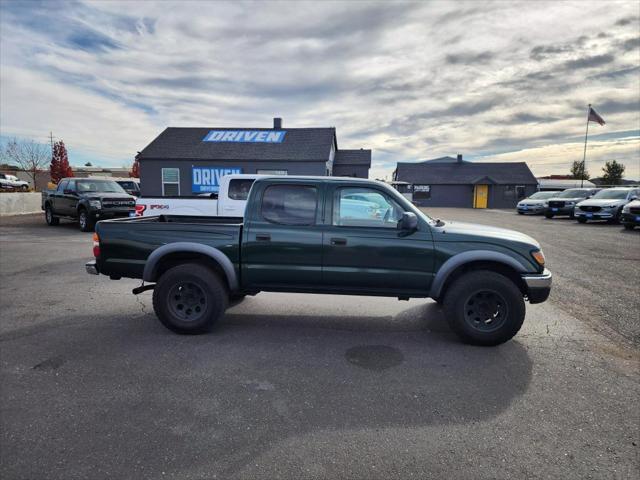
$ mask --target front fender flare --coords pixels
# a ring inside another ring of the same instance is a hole
[[[503,253],[487,250],[474,250],[457,254],[449,258],[440,268],[436,274],[431,287],[429,296],[434,299],[439,298],[446,281],[449,277],[458,267],[472,262],[483,261],[489,261],[503,264],[514,269],[517,273],[527,273],[526,268],[514,258]]]
[[[188,242],[174,242],[159,247],[150,254],[145,264],[143,275],[143,280],[149,282],[155,282],[157,279],[157,268],[162,258],[169,254],[180,252],[201,254],[207,256],[217,263],[222,269],[227,279],[230,290],[234,291],[238,290],[238,279],[233,265],[230,259],[221,251],[213,247],[203,244]]]

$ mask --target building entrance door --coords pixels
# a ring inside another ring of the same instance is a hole
[[[487,208],[488,198],[488,185],[475,185],[474,190],[474,203],[473,208]]]

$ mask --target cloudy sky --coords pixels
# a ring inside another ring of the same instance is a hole
[[[1,0],[0,25],[0,135],[48,141],[49,130],[68,145],[72,164],[129,165],[134,155],[167,126],[270,127],[273,116],[281,116],[285,127],[336,126],[339,147],[373,149],[372,177],[388,176],[397,161],[414,161],[461,153],[469,160],[527,161],[535,174],[566,173],[572,161],[582,159],[587,104],[591,102],[607,123],[604,127],[591,123],[587,170],[596,177],[605,159],[625,162],[628,178],[640,178],[640,5],[637,1],[521,2],[291,2],[46,2]]]

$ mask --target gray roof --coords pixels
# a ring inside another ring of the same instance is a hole
[[[328,161],[331,147],[336,144],[335,128],[283,128],[286,134],[282,143],[249,143],[227,142],[202,142],[206,135],[212,130],[235,130],[272,131],[272,128],[190,128],[168,127],[162,133],[140,152],[137,159],[167,159],[236,161],[241,160],[288,161]]]
[[[497,184],[537,184],[537,181],[525,162],[509,163],[467,162],[459,163],[432,163],[428,162],[416,163],[402,163],[397,164],[395,180],[413,183],[436,184],[478,184],[482,183]]]
[[[421,164],[428,163],[456,163],[458,162],[457,158],[449,156],[444,156],[446,157],[441,157],[433,159],[427,160],[420,162],[416,162],[419,163],[423,163]],[[461,161],[464,163],[470,163],[469,161],[463,160]]]
[[[334,165],[361,165],[365,166],[370,167],[371,163],[371,150],[358,149],[356,150],[337,150],[334,160]]]

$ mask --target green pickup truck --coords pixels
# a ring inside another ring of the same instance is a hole
[[[544,267],[544,257],[537,242],[529,236],[510,230],[470,224],[435,220],[424,214],[394,189],[383,183],[349,177],[260,177],[251,188],[244,218],[179,216],[173,215],[99,221],[94,236],[94,260],[86,264],[87,273],[108,275],[111,279],[140,278],[144,283],[132,293],[153,289],[153,307],[163,325],[176,332],[190,334],[208,331],[223,315],[230,301],[263,291],[384,296],[406,300],[413,297],[431,298],[442,304],[450,326],[464,342],[482,345],[495,345],[507,341],[519,331],[525,316],[525,298],[532,304],[545,301],[550,293],[551,273]]]

